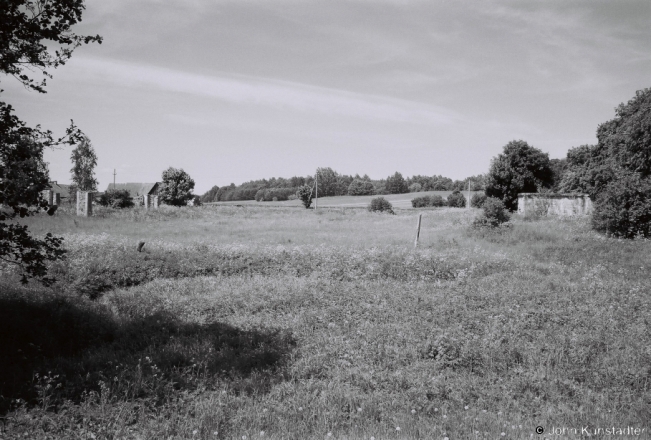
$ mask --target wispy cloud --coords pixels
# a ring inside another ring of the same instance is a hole
[[[370,120],[379,120],[420,124],[428,124],[447,125],[461,120],[461,115],[444,108],[417,102],[380,96],[357,93],[290,82],[256,77],[227,75],[221,76],[209,76],[139,64],[135,64],[106,60],[84,58],[77,60],[77,67],[84,73],[86,78],[115,83],[128,87],[149,87],[164,91],[185,93],[236,104],[256,105],[305,112],[316,112],[327,115],[352,117]]]

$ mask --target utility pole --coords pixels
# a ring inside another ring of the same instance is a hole
[[[116,169],[114,169],[113,177],[114,176],[113,188],[115,191],[116,186],[115,179],[116,173]]]
[[[315,187],[316,191],[315,200],[315,211],[317,210],[318,206],[318,167],[315,174]]]
[[[468,179],[468,202],[467,209],[470,209],[470,199],[471,201],[470,194],[470,179]]]

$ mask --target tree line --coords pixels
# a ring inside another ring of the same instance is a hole
[[[238,201],[253,200],[259,201],[286,200],[294,198],[299,188],[304,186],[308,186],[314,189],[314,194],[323,197],[349,195],[374,195],[397,194],[424,191],[444,191],[467,190],[469,180],[471,190],[476,191],[484,189],[485,181],[485,175],[472,176],[462,180],[455,180],[439,175],[429,176],[417,175],[405,178],[399,171],[383,179],[375,180],[366,175],[361,176],[357,174],[353,175],[340,174],[329,167],[317,168],[315,175],[299,176],[288,178],[274,178],[249,181],[239,185],[232,184],[222,187],[214,186],[200,197],[202,202]]]

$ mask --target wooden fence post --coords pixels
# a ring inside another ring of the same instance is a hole
[[[421,222],[422,214],[419,214],[417,226],[417,232],[414,244],[415,249],[418,245],[419,237],[421,225]]]

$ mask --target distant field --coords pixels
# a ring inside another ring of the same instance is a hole
[[[0,361],[0,439],[258,440],[547,439],[579,438],[552,432],[552,427],[645,429],[644,435],[607,437],[647,439],[651,412],[651,241],[610,239],[591,231],[588,218],[526,220],[515,215],[510,226],[493,232],[470,228],[478,209],[441,208],[422,210],[397,209],[396,215],[371,213],[363,209],[290,209],[257,205],[122,210],[98,209],[91,219],[72,216],[69,209],[24,220],[37,235],[50,231],[63,237],[69,258],[50,267],[58,281],[52,289],[34,283],[24,286],[0,263]],[[413,247],[417,214],[423,214],[419,248]],[[146,241],[143,252],[135,251],[138,241]],[[415,193],[387,198],[409,200]],[[537,435],[537,425],[550,435]]]
[[[325,197],[318,198],[317,202],[319,207],[367,207],[372,199],[378,197],[383,197],[391,202],[395,208],[404,209],[412,209],[411,200],[414,198],[429,195],[439,195],[446,199],[453,191],[428,191],[426,192],[420,192],[401,194],[361,196],[347,196]],[[213,204],[224,205],[243,205],[256,204],[262,206],[302,206],[300,200],[291,200],[293,201],[271,202],[241,201],[225,202],[216,202]],[[483,193],[483,191],[471,191],[470,196],[476,193]],[[469,193],[465,191],[463,193],[465,197]],[[313,200],[313,206],[316,201]]]

